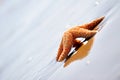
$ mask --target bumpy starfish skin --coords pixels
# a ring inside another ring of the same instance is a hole
[[[104,18],[105,17],[100,17],[102,18],[99,18],[95,20],[94,20],[91,22],[80,26],[76,26],[72,28],[71,28],[64,32],[60,45],[58,51],[56,59],[58,61],[63,61],[68,55],[68,54],[70,51],[73,45],[74,48],[76,45],[82,43],[80,41],[76,40],[76,38],[83,37],[83,38],[87,38],[91,37],[97,33],[97,30],[93,30]]]

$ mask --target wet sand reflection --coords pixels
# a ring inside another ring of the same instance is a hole
[[[92,47],[94,41],[94,37],[90,39],[87,44],[84,45],[84,44],[79,48],[77,52],[70,57],[64,64],[64,67],[66,67],[73,62],[77,60],[80,60],[84,58],[88,55],[89,52]]]

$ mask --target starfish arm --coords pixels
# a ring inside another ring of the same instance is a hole
[[[83,38],[87,38],[91,37],[97,33],[99,31],[95,30],[90,30],[82,28],[81,28],[78,30],[72,31],[72,33],[75,39],[76,38],[83,37]]]
[[[67,32],[65,32],[63,38],[63,50],[57,61],[63,61],[68,55],[70,51],[73,44],[73,37],[71,33]]]
[[[99,17],[101,18],[98,18],[94,20],[89,23],[87,23],[78,27],[82,28],[92,30],[105,18],[103,17]]]

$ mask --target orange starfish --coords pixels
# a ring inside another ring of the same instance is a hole
[[[73,47],[74,47],[79,44],[82,43],[80,42],[82,41],[75,39],[80,37],[87,38],[92,37],[94,35],[98,32],[97,30],[93,30],[104,18],[105,17],[101,17],[99,18],[94,20],[89,23],[79,26],[74,26],[76,27],[71,28],[64,32],[60,45],[58,51],[56,59],[58,61],[63,61],[68,55],[68,54],[70,51],[73,45]]]

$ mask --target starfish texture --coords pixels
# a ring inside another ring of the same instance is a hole
[[[93,30],[104,18],[105,17],[101,17],[99,18],[98,18],[94,20],[89,23],[79,26],[76,26],[71,28],[64,32],[60,45],[58,51],[57,55],[56,60],[59,61],[59,62],[64,60],[68,55],[72,47],[74,47],[79,44],[81,43],[81,41],[76,39],[77,38],[82,37],[83,38],[87,38],[91,37],[97,33],[98,31],[97,30]]]

